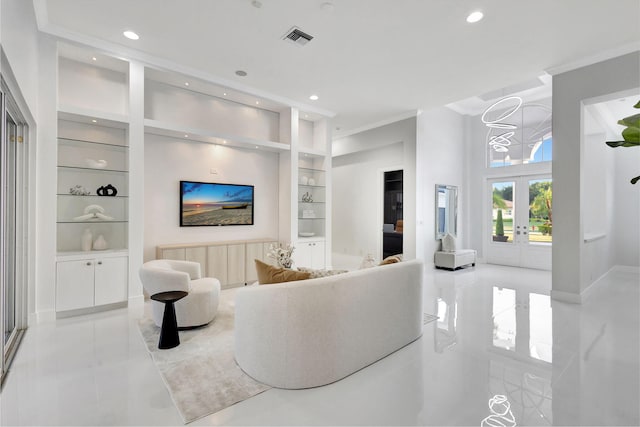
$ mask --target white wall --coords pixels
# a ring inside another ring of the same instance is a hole
[[[582,300],[581,293],[592,283],[590,277],[584,275],[582,264],[593,262],[585,253],[584,241],[584,212],[590,207],[585,204],[584,193],[589,190],[583,186],[585,174],[594,172],[585,170],[584,159],[584,148],[582,115],[583,111],[581,103],[585,100],[636,88],[640,79],[640,51],[553,76],[553,122],[554,144],[553,150],[554,208],[554,233],[552,298],[578,302]]]
[[[248,137],[263,140],[279,142],[280,138],[280,127],[279,114],[275,112],[251,107],[238,103],[157,82],[147,79],[145,83],[145,118],[174,123],[178,123],[184,126],[214,131],[218,133]]]
[[[615,162],[613,150],[605,145],[607,139],[605,130],[589,112],[585,111],[585,126],[593,129],[589,135],[585,135],[584,144],[584,169],[590,172],[585,173],[583,185],[586,190],[584,194],[584,203],[588,208],[582,211],[584,236],[587,241],[584,244],[584,256],[591,261],[582,265],[582,275],[593,282],[610,270],[616,263],[616,248],[615,244],[616,240],[613,233],[618,212],[618,203],[615,197]]]
[[[53,309],[53,289],[55,242],[50,226],[43,225],[49,216],[45,207],[54,206],[55,200],[55,185],[52,197],[42,197],[44,193],[42,183],[51,182],[51,176],[46,173],[47,169],[43,164],[50,156],[46,146],[52,142],[51,138],[46,138],[42,119],[43,103],[39,99],[43,96],[39,92],[44,84],[48,83],[55,87],[55,82],[49,74],[43,73],[40,62],[41,38],[37,29],[33,2],[18,0],[0,0],[0,38],[3,56],[0,62],[0,73],[5,79],[21,111],[26,117],[29,128],[27,139],[29,160],[29,166],[28,259],[27,309],[30,323],[37,322],[36,313]],[[40,289],[46,290],[41,294]]]
[[[155,246],[162,244],[242,240],[268,238],[277,239],[278,233],[278,184],[279,162],[277,153],[254,150],[245,150],[194,142],[147,134],[145,138],[145,182],[144,261],[155,259]],[[179,227],[179,184],[180,180],[254,185],[254,225],[214,227]],[[217,174],[210,174],[211,169],[217,170]]]
[[[61,57],[58,62],[59,66],[58,93],[58,104],[63,107],[72,106],[104,112],[114,113],[124,115],[128,114],[128,83],[127,74],[103,68],[96,67],[80,62]]]
[[[32,1],[18,0],[1,0],[0,5],[1,12],[0,17],[0,39],[2,43],[2,47],[10,64],[2,64],[2,73],[5,73],[5,66],[10,65],[21,92],[31,112],[36,116],[36,111],[38,95],[38,33]]]
[[[612,208],[615,215],[614,222],[613,238],[615,243],[615,265],[640,267],[640,182],[633,185],[629,182],[631,178],[640,175],[640,147],[623,148],[609,149],[614,152],[615,164],[614,186],[615,192]]]
[[[332,208],[333,228],[332,232],[333,252],[345,255],[357,256],[360,260],[365,255],[369,253],[376,256],[381,250],[382,225],[378,223],[380,219],[378,213],[382,208],[383,201],[381,183],[381,177],[382,171],[398,167],[402,169],[403,161],[403,142],[396,143],[360,152],[345,155],[333,158],[332,178],[334,182],[332,200]],[[335,265],[342,264],[334,260]]]
[[[332,238],[333,252],[339,254],[347,248],[351,255],[381,252],[381,225],[382,193],[379,169],[403,168],[403,219],[404,223],[403,250],[406,259],[416,258],[416,117],[410,118],[335,140],[332,146],[333,159],[332,208]],[[366,204],[373,203],[373,208],[366,209],[348,198],[361,198],[360,194],[367,195]],[[347,169],[339,170],[343,167],[352,168],[351,171],[368,175],[369,179],[363,180]],[[369,153],[369,151],[385,150],[386,146],[394,146],[385,152],[383,161],[380,156],[382,152]],[[344,223],[353,223],[354,227],[345,228]],[[377,235],[380,240],[380,244],[372,243]],[[358,186],[351,185],[354,180],[359,182]],[[370,174],[374,167],[375,178]],[[374,199],[380,199],[379,203],[375,205]],[[363,162],[364,167],[357,166]],[[347,190],[350,195],[344,195]]]
[[[466,213],[466,163],[468,159],[465,141],[465,117],[444,107],[424,112],[417,117],[417,234],[417,257],[421,259],[427,264],[432,264],[435,251],[440,250],[440,241],[435,239],[435,184],[453,185],[458,187],[458,198],[457,243],[459,247],[468,248]]]

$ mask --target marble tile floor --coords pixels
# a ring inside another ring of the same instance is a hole
[[[517,425],[640,425],[640,374],[640,294],[639,274],[615,270],[600,281],[588,301],[579,306],[549,300],[551,277],[550,272],[486,265],[454,272],[436,270],[425,273],[425,312],[439,315],[440,319],[427,325],[421,338],[390,356],[334,384],[309,390],[270,390],[197,421],[192,425],[478,425],[491,413],[487,402],[495,395],[506,396]],[[27,331],[0,395],[0,425],[182,425],[182,421],[141,339],[136,324],[141,311],[123,309],[33,326]]]

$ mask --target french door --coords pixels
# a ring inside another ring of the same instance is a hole
[[[552,178],[547,175],[530,175],[492,179],[488,180],[488,199],[486,204],[488,212],[488,232],[485,238],[487,242],[487,263],[551,270],[551,255],[553,227],[552,200]]]
[[[0,316],[3,334],[0,343],[1,354],[0,373],[3,379],[18,344],[21,334],[27,325],[26,318],[26,276],[27,264],[26,253],[27,217],[26,176],[27,178],[26,131],[27,127],[24,118],[3,81],[0,92],[0,142],[0,293]]]

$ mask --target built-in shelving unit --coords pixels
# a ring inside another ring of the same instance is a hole
[[[108,67],[77,60],[78,51],[61,44],[59,53],[58,70],[56,221],[56,312],[63,317],[75,311],[123,304],[127,301],[129,268],[128,243],[130,162],[128,100],[128,64],[123,61],[111,60]]]
[[[142,261],[146,240],[140,231],[145,217],[147,170],[143,165],[153,143],[174,147],[185,156],[178,159],[182,164],[194,162],[193,177],[184,169],[176,180],[187,179],[255,185],[257,193],[262,199],[254,225],[242,229],[244,239],[252,239],[251,234],[263,234],[255,224],[275,223],[268,232],[276,234],[278,242],[295,244],[299,266],[324,267],[330,255],[330,217],[331,181],[330,118],[316,112],[304,112],[282,101],[265,99],[200,78],[186,75],[156,64],[146,65],[82,47],[59,42],[56,67],[58,75],[57,100],[56,227],[57,292],[56,312],[96,306],[126,300],[128,285],[130,298],[140,296],[142,287],[137,281],[137,271]],[[153,204],[159,215],[171,216],[179,188],[166,181],[156,194],[163,194],[173,205]],[[106,273],[105,264],[112,265],[122,286],[111,296],[103,299]],[[107,250],[82,251],[82,235],[87,228],[95,241],[101,234],[107,242]],[[110,184],[118,190],[116,196],[96,195],[97,189]],[[84,217],[92,205],[99,205],[102,216]],[[94,278],[93,301],[88,290],[78,286],[88,286],[89,276]],[[90,193],[84,196],[70,193],[77,184]],[[188,142],[215,145],[195,150]],[[245,275],[252,278],[253,268],[247,263]],[[189,230],[184,230],[185,240],[193,236]],[[253,169],[263,172],[240,174]],[[82,295],[80,299],[72,301],[74,294]],[[219,233],[221,239],[228,240],[229,236]],[[74,280],[74,275],[83,277],[82,281]],[[217,236],[211,228],[208,235]]]

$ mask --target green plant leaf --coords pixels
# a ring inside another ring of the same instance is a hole
[[[624,140],[628,143],[632,143],[632,147],[634,145],[640,145],[640,127],[636,127],[630,126],[628,127],[622,131],[622,136]],[[623,146],[627,146],[629,145],[625,145]]]
[[[640,101],[638,101],[638,103],[634,105],[634,108],[636,108],[640,109]]]
[[[631,182],[630,180],[631,184],[635,184],[640,180],[640,176],[638,176],[632,179],[631,178]]]
[[[621,125],[626,126],[640,127],[640,114],[636,114],[624,118],[618,121],[617,123]]]

